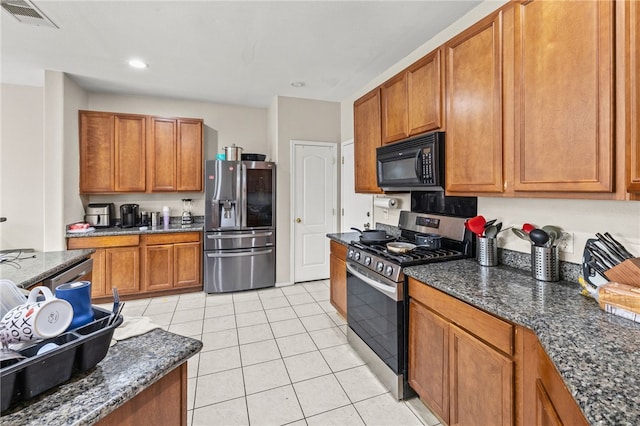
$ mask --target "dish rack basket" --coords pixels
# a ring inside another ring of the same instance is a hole
[[[3,361],[0,367],[0,399],[2,412],[19,402],[30,399],[44,392],[69,380],[73,374],[86,371],[96,366],[107,354],[114,331],[124,321],[121,314],[111,325],[112,312],[92,305],[95,317],[93,321],[83,326],[68,331],[55,337],[34,342],[17,351],[26,359]],[[38,354],[39,349],[50,343],[58,345],[54,349]]]

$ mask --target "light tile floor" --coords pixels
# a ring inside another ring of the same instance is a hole
[[[346,322],[329,303],[329,282],[324,280],[281,287],[227,294],[208,295],[202,292],[175,296],[126,301],[124,316],[147,316],[168,331],[202,340],[204,349],[188,361],[188,425],[422,425],[433,426],[441,423],[417,398],[397,402],[372,374],[346,341]]]

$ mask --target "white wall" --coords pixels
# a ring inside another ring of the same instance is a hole
[[[580,263],[585,242],[589,238],[593,238],[595,233],[608,231],[628,247],[633,254],[640,255],[640,202],[633,201],[556,200],[478,197],[478,213],[488,218],[497,218],[503,221],[505,227],[529,222],[541,226],[549,224],[557,225],[575,236],[573,253],[561,253],[561,259],[575,263]],[[490,1],[484,2],[399,62],[370,82],[360,90],[341,103],[341,140],[353,139],[353,102],[411,64],[447,41],[452,37],[506,3],[502,0]],[[530,251],[529,245],[515,237],[511,231],[500,233],[499,246],[526,253]],[[374,208],[374,222],[398,225],[399,210],[389,210],[387,216],[381,208]],[[402,209],[410,210],[410,199],[408,194],[393,194],[401,200]]]
[[[85,109],[88,101],[88,95],[86,91],[80,87],[72,80],[68,76],[64,76],[64,105],[63,128],[64,136],[63,151],[64,155],[63,182],[63,198],[64,202],[63,219],[63,223],[67,224],[82,220],[84,215],[84,209],[82,197],[78,194],[79,184],[79,127],[78,110]]]
[[[291,171],[290,146],[291,140],[298,140],[331,142],[340,143],[340,107],[338,103],[286,97],[278,97],[271,108],[276,110],[270,112],[275,121],[275,135],[276,145],[274,153],[277,163],[277,236],[276,283],[291,283],[290,269],[291,243],[292,238],[290,230],[291,224],[291,196],[290,192],[291,180]]]
[[[42,87],[37,87],[2,84],[0,88],[1,109],[0,120],[1,133],[0,142],[0,216],[7,217],[7,222],[0,223],[0,249],[16,248],[32,248],[43,251],[44,245],[44,172],[43,168],[44,162],[43,142],[44,128],[44,91]]]

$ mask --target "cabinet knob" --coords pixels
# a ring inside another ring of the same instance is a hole
[[[296,223],[301,223],[302,221],[302,219],[301,218],[297,218],[295,219]]]

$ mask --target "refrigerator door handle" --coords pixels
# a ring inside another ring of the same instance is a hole
[[[211,234],[206,235],[207,240],[208,239],[230,239],[245,238],[268,237],[273,235],[273,232],[265,232],[261,233],[248,234],[216,235],[209,235]]]
[[[229,253],[225,252],[206,252],[206,256],[209,258],[218,258],[239,257],[243,257],[259,255],[265,254],[269,254],[274,250],[270,249],[263,250],[256,251],[234,252]]]
[[[246,216],[247,208],[247,168],[245,164],[241,161],[241,174],[240,172],[242,182],[241,189],[241,209],[240,207],[241,215],[241,226],[246,229],[247,225],[247,220]]]

